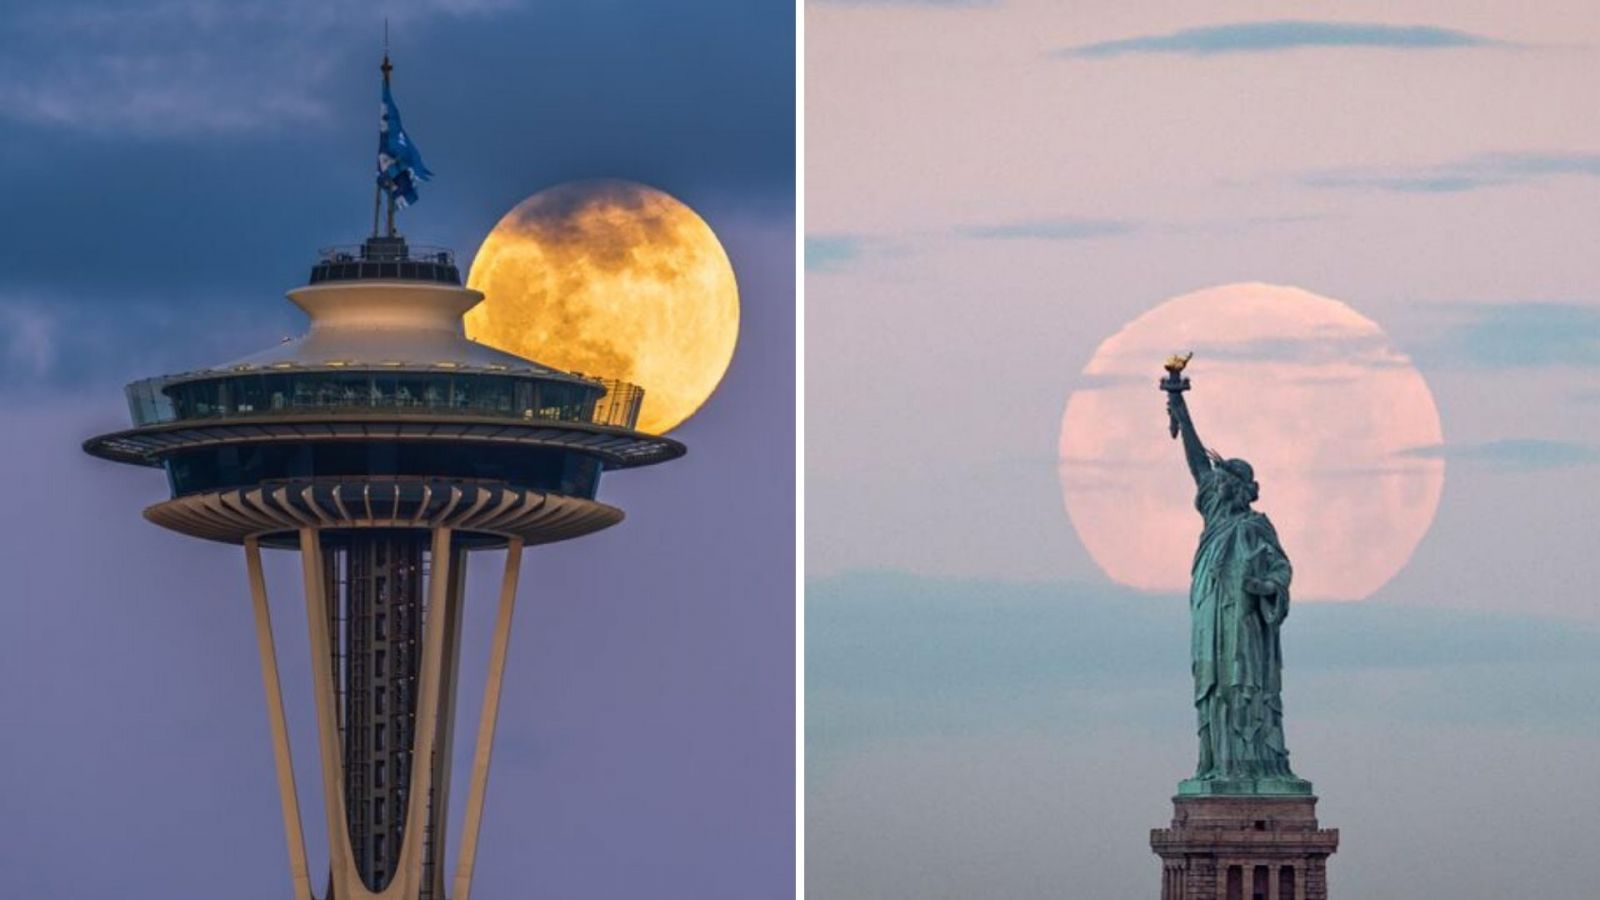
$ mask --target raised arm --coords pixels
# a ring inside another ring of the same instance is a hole
[[[1183,443],[1187,463],[1192,475],[1198,484],[1202,476],[1212,470],[1212,463],[1203,445],[1198,436],[1181,391],[1168,391],[1168,410],[1172,425]]]

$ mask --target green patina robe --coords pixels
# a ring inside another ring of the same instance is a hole
[[[1244,484],[1227,471],[1214,469],[1200,474],[1196,505],[1205,523],[1192,568],[1191,604],[1194,698],[1199,720],[1200,754],[1197,779],[1231,779],[1292,777],[1282,730],[1280,625],[1288,611],[1291,568],[1269,519],[1236,499]],[[1266,581],[1274,590],[1266,594],[1252,594],[1245,589],[1246,579]]]

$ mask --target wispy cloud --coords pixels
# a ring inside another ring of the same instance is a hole
[[[1600,463],[1600,449],[1592,445],[1575,442],[1543,439],[1505,439],[1471,444],[1441,444],[1412,448],[1399,452],[1401,456],[1413,458],[1432,458],[1456,461],[1482,463],[1498,469],[1513,471],[1545,470]]]
[[[1600,177],[1600,154],[1580,153],[1523,153],[1519,154],[1492,154],[1420,167],[1358,167],[1318,171],[1304,174],[1297,179],[1301,185],[1315,188],[1413,193],[1451,193],[1517,184],[1562,176]]]
[[[1457,318],[1438,339],[1417,347],[1418,358],[1430,364],[1493,369],[1511,369],[1553,366],[1600,367],[1600,303],[1520,302],[1487,304],[1451,304],[1450,311]]]
[[[805,239],[805,271],[810,272],[838,272],[861,257],[865,241],[862,237],[856,235],[836,234],[827,235],[808,235]]]
[[[1009,222],[961,226],[956,229],[957,237],[990,240],[1036,240],[1055,241],[1084,240],[1135,235],[1208,236],[1239,233],[1264,229],[1295,226],[1331,218],[1322,214],[1286,214],[1238,218],[1180,221],[1157,221],[1134,219],[1109,219],[1066,216],[1028,219]]]
[[[990,225],[963,226],[957,230],[962,236],[981,239],[1062,241],[1083,240],[1132,234],[1140,229],[1140,223],[1127,220],[1064,217],[1026,220]]]
[[[1425,50],[1509,46],[1506,42],[1454,29],[1424,25],[1402,26],[1373,23],[1285,20],[1239,23],[1183,29],[1177,31],[1088,44],[1056,51],[1056,56],[1085,59],[1104,59],[1136,54],[1163,54],[1201,57],[1276,52],[1305,48],[1378,48],[1398,50]]]
[[[887,6],[906,7],[924,7],[938,9],[950,9],[999,6],[999,0],[808,0],[813,4],[818,5],[860,7],[883,7]]]
[[[334,66],[327,52],[329,34],[349,35],[358,24],[376,21],[368,5],[351,0],[172,0],[136,6],[97,3],[46,5],[14,13],[0,37],[0,117],[91,133],[161,137],[261,132],[323,120],[329,115],[324,85]],[[402,0],[384,11],[399,24],[438,17],[491,13],[510,7],[510,0]]]

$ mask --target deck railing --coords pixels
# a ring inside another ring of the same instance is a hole
[[[134,425],[141,427],[182,421],[211,422],[313,414],[340,416],[404,417],[452,415],[501,418],[525,422],[571,422],[634,429],[645,392],[637,385],[613,379],[595,379],[591,386],[475,373],[407,373],[405,378],[389,372],[318,372],[228,374],[215,379],[177,381],[165,376],[129,383],[126,393]]]

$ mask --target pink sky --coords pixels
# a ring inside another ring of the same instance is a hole
[[[1585,3],[1347,3],[1317,20],[1435,26],[1503,45],[1443,48],[1325,47],[1205,56],[1140,53],[1097,59],[1051,56],[1062,48],[1284,16],[1275,4],[1073,4],[1014,2],[972,6],[820,2],[807,5],[806,232],[847,256],[807,271],[807,567],[812,576],[865,568],[1032,579],[1101,577],[1061,509],[1054,468],[1056,433],[1066,399],[1097,345],[1127,322],[1170,297],[1236,280],[1289,284],[1342,300],[1381,325],[1417,363],[1437,396],[1452,464],[1437,522],[1410,565],[1377,596],[1395,601],[1600,618],[1590,590],[1600,570],[1585,523],[1600,495],[1593,334],[1600,269],[1600,123],[1588,98],[1600,80],[1600,17]]]

